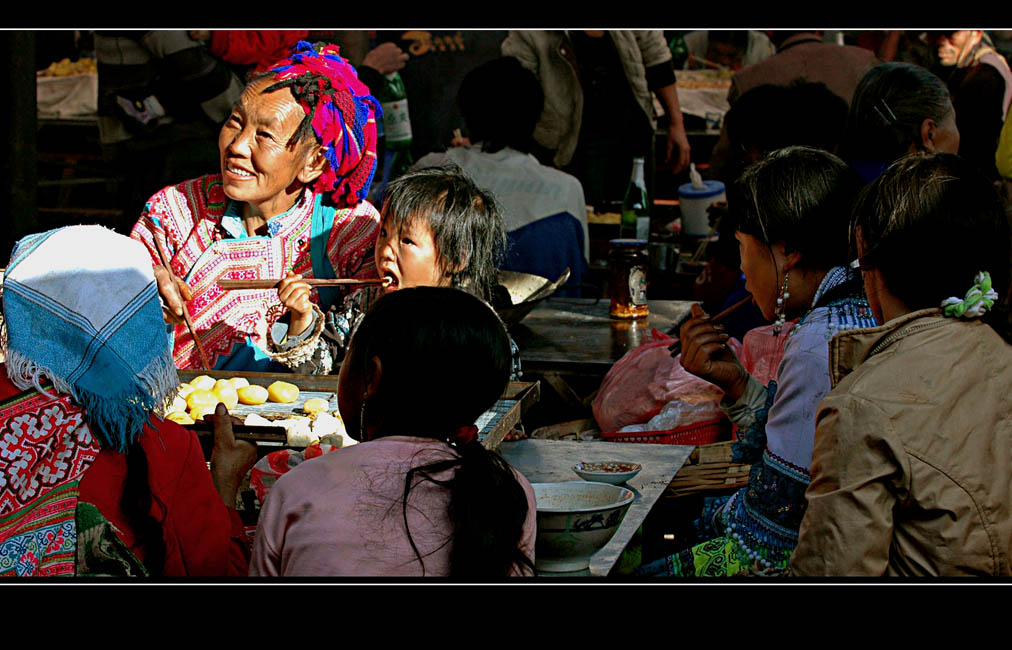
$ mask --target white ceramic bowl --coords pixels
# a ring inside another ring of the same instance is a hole
[[[636,476],[642,469],[641,464],[622,461],[608,461],[590,462],[584,461],[572,467],[573,471],[586,481],[602,482],[614,485],[621,485]]]
[[[589,567],[591,557],[607,544],[618,528],[635,496],[630,489],[598,482],[573,481],[556,483],[532,483],[537,503],[537,536],[535,553],[536,567],[539,571],[562,572],[581,571]]]

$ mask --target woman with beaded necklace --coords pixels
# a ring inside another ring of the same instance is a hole
[[[776,378],[764,387],[744,369],[727,344],[728,334],[696,305],[691,319],[680,329],[683,368],[721,387],[726,394],[720,406],[742,433],[733,447],[733,461],[752,464],[748,485],[729,497],[707,502],[699,527],[699,543],[677,554],[643,565],[637,572],[644,575],[721,576],[785,568],[794,549],[805,506],[804,492],[807,487],[817,405],[830,388],[828,371],[828,340],[838,331],[875,325],[858,276],[848,265],[848,228],[850,208],[861,184],[855,172],[833,154],[815,148],[799,146],[777,150],[747,169],[732,187],[728,199],[736,225],[746,286],[766,318],[774,322],[778,335],[788,321],[799,319],[791,331]]]
[[[375,171],[376,119],[382,109],[335,46],[299,42],[288,59],[276,63],[268,73],[252,78],[218,135],[222,172],[164,188],[151,199],[131,235],[149,248],[168,320],[176,323],[174,359],[179,369],[201,365],[200,349],[183,323],[183,303],[187,301],[194,327],[211,366],[217,369],[270,371],[284,368],[267,353],[269,336],[279,341],[308,333],[314,314],[343,298],[338,289],[311,289],[303,278],[375,278],[374,246],[380,215],[365,199]],[[284,278],[277,289],[225,291],[216,284],[221,279]],[[164,269],[158,249],[161,243],[169,258],[169,268]]]

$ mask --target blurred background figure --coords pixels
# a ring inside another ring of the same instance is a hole
[[[860,47],[827,43],[822,40],[821,32],[813,31],[796,32],[788,31],[773,31],[770,38],[777,49],[777,54],[751,66],[745,67],[735,73],[728,95],[728,100],[732,107],[739,98],[754,87],[766,84],[785,86],[799,80],[822,83],[849,105],[854,90],[866,71],[879,62],[874,53]],[[713,177],[720,178],[724,173],[730,145],[725,125],[711,155],[710,172]]]
[[[94,35],[99,85],[98,110],[99,133],[104,155],[122,178],[116,207],[122,209],[122,218],[115,228],[125,235],[140,214],[147,198],[162,188],[182,178],[191,178],[218,171],[217,133],[242,91],[242,84],[236,74],[184,31],[156,30],[124,32],[98,31]]]
[[[586,267],[589,245],[586,206],[582,186],[575,177],[539,163],[531,153],[534,143],[533,134],[544,104],[544,96],[538,78],[512,57],[503,57],[478,66],[465,77],[459,91],[458,100],[472,144],[453,148],[445,153],[432,153],[422,158],[415,168],[455,164],[468,173],[477,185],[493,193],[503,206],[508,239],[506,258],[500,268],[538,275],[554,280],[570,268],[569,285],[581,284]],[[565,288],[560,295],[574,294]]]
[[[729,31],[725,30],[699,30],[687,33],[683,37],[689,56],[685,65],[685,69],[714,67],[706,65],[705,61],[734,70],[757,63],[775,54],[776,49],[769,38],[760,31],[750,30]]]
[[[673,173],[677,174],[689,166],[689,147],[676,91],[672,57],[661,31],[570,31],[511,31],[502,45],[502,54],[516,58],[539,78],[545,95],[545,106],[534,135],[539,147],[535,155],[544,163],[553,165],[570,173],[581,181],[588,204],[597,207],[607,201],[621,201],[629,181],[634,157],[645,157],[648,196],[652,194],[653,158],[653,137],[657,126],[651,94],[656,94],[668,118],[664,161],[673,163]]]
[[[871,69],[862,80],[855,92],[848,117],[846,132],[841,145],[841,157],[858,171],[865,183],[869,183],[881,174],[895,160],[905,155],[919,151],[956,153],[960,145],[960,135],[956,122],[956,116],[948,89],[943,81],[926,69],[916,65],[905,63],[885,63]]]
[[[310,32],[306,30],[226,30],[202,31],[192,30],[187,33],[194,40],[204,42],[213,56],[232,65],[239,78],[245,81],[250,73],[266,71],[272,63],[286,57],[291,49],[298,41],[306,39]]]
[[[1005,58],[996,51],[989,36],[981,30],[961,30],[931,33],[941,67],[939,76],[947,82],[956,114],[956,124],[961,135],[959,155],[975,164],[990,180],[997,180],[998,174],[994,159],[1000,133],[1012,99],[1012,73]]]

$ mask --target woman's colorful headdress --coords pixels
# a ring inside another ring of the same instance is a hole
[[[330,165],[312,186],[316,193],[329,193],[337,207],[353,206],[366,197],[376,168],[377,120],[382,118],[382,109],[365,84],[359,81],[355,69],[340,55],[338,46],[330,44],[320,45],[318,50],[308,42],[299,41],[288,58],[275,64],[270,70],[275,82],[267,91],[288,87],[307,115],[300,130],[310,124]]]

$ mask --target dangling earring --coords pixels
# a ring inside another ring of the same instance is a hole
[[[777,298],[777,303],[775,319],[773,325],[773,330],[774,336],[778,336],[784,325],[786,320],[785,308],[787,300],[790,296],[788,289],[788,283],[789,271],[785,273],[784,280]]]

